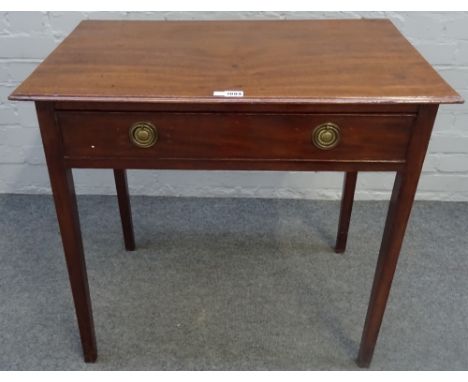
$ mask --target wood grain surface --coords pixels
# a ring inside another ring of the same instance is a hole
[[[337,103],[365,104],[386,103],[462,103],[462,98],[445,82],[388,20],[375,20],[221,21],[83,21],[9,98],[13,100],[29,100],[182,103],[243,103],[268,102],[330,104]],[[213,90],[241,89],[246,95],[242,98],[213,97]]]

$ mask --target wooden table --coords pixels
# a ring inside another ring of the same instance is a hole
[[[220,21],[195,22],[111,21],[83,21],[65,40],[10,96],[11,100],[35,101],[74,301],[85,361],[93,362],[98,358],[84,255],[71,168],[109,168],[114,170],[126,250],[134,250],[135,246],[125,169],[151,169],[341,171],[346,173],[336,246],[336,253],[345,249],[358,171],[395,171],[396,175],[357,361],[359,366],[367,367],[371,361],[438,106],[442,103],[462,103],[462,99],[432,68],[387,20],[323,20],[319,21]]]

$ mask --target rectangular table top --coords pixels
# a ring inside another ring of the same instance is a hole
[[[462,98],[448,85],[388,20],[370,20],[226,21],[83,21],[9,97],[14,100],[133,102],[216,103],[221,102],[260,103],[362,104],[385,103],[462,103]],[[228,98],[213,96],[213,91],[243,90],[243,98]]]

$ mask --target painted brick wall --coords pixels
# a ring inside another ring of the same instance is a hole
[[[33,104],[9,102],[7,97],[18,83],[26,77],[82,19],[268,19],[363,18],[390,18],[404,34],[455,89],[468,99],[468,12],[296,12],[87,12],[0,12],[0,193],[50,193],[50,188]],[[132,194],[163,195],[276,197],[336,199],[340,196],[342,175],[334,173],[275,173],[158,171],[129,171],[130,186]],[[468,200],[468,103],[464,105],[441,106],[417,195],[418,199],[457,200]],[[75,172],[77,193],[115,193],[111,171],[97,170],[79,170]],[[393,179],[391,174],[374,173],[361,175],[358,184],[357,197],[363,199],[388,198]]]

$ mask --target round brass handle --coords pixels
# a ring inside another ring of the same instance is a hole
[[[152,123],[148,122],[137,122],[131,126],[129,132],[130,141],[135,145],[142,148],[148,148],[152,146],[157,142],[158,136],[157,129]]]
[[[314,145],[318,148],[322,150],[328,150],[332,149],[338,145],[340,141],[341,137],[341,132],[339,126],[331,122],[327,122],[319,125],[313,130],[312,139]]]

